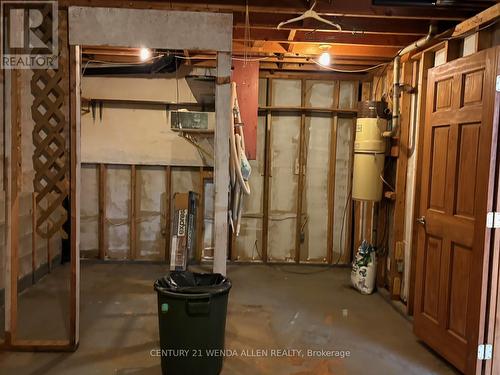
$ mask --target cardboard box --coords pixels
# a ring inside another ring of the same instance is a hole
[[[194,260],[196,252],[195,246],[196,242],[196,216],[197,194],[192,191],[187,193],[175,193],[173,199],[173,211],[172,232],[171,245],[170,270],[186,270],[187,264]]]

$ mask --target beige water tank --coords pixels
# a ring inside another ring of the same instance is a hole
[[[352,188],[352,198],[356,200],[375,201],[379,201],[382,199],[383,187],[383,183],[381,178],[384,168],[386,141],[381,134],[387,130],[387,120],[388,114],[386,102],[368,101],[362,101],[359,105],[355,136],[354,149],[353,181]]]

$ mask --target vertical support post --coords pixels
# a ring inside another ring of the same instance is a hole
[[[268,256],[268,239],[269,217],[269,197],[271,170],[271,154],[270,150],[271,142],[271,130],[272,116],[271,109],[268,109],[266,115],[265,145],[264,152],[264,173],[263,196],[263,209],[262,232],[262,261],[267,264]],[[267,93],[266,104],[269,108],[272,104],[273,93],[272,91],[273,81],[270,77],[267,81]]]
[[[213,271],[216,273],[226,274],[226,267],[228,240],[228,215],[229,193],[229,134],[231,122],[231,117],[232,105],[229,99],[231,95],[230,88],[231,54],[229,52],[217,52],[217,79],[215,100],[216,104],[215,154],[214,178],[215,182],[215,200],[214,204],[215,208],[214,220],[215,228],[215,242]]]
[[[37,242],[36,240],[37,236],[37,205],[36,201],[37,193],[33,191],[32,196],[32,283],[35,284],[36,280],[35,274],[36,270],[36,266]]]
[[[334,235],[333,231],[334,227],[334,214],[335,192],[336,159],[337,133],[337,125],[338,119],[337,115],[333,115],[331,122],[330,147],[329,165],[328,188],[328,220],[327,255],[327,264],[333,264],[334,239]]]
[[[354,150],[355,124],[355,117],[354,120],[352,130],[353,138],[349,148],[349,154],[351,155],[350,162],[348,168],[349,172],[347,195],[346,200],[347,207],[345,229],[345,242],[340,261],[342,263],[350,263],[352,256],[353,239],[352,232],[353,204],[352,193],[351,195],[352,189],[353,167],[354,163]],[[357,89],[354,97],[357,98]]]
[[[4,301],[5,309],[5,320],[4,324],[5,340],[6,345],[10,345],[11,339],[9,338],[11,329],[11,321],[9,312],[11,309],[11,288],[10,284],[11,266],[11,235],[10,231],[11,225],[11,192],[10,183],[12,170],[11,165],[11,132],[12,128],[10,107],[12,98],[11,91],[11,83],[14,70],[2,70],[4,77],[4,104],[3,108],[4,134],[4,179],[3,181],[5,193],[5,205],[4,209],[5,225],[5,239],[4,243],[5,247],[5,273],[4,277],[5,293]]]
[[[136,204],[136,166],[131,164],[131,178],[130,197],[129,216],[130,224],[129,231],[130,229],[129,238],[130,241],[129,246],[129,259],[136,259],[137,256],[136,251],[136,213],[137,209]]]
[[[80,282],[80,187],[81,183],[80,178],[80,167],[81,163],[80,158],[80,46],[70,46],[70,200],[71,224],[70,237],[71,259],[70,303],[70,344],[75,350],[79,342]]]
[[[47,249],[47,261],[48,273],[50,274],[52,270],[52,257],[51,242],[51,238],[50,236],[46,239]],[[47,233],[49,230],[49,225],[47,222]]]
[[[203,245],[204,223],[204,207],[205,203],[204,200],[205,188],[204,190],[205,172],[203,166],[199,168],[199,180],[200,192],[198,200],[198,205],[196,221],[196,246],[195,257],[196,261],[200,262],[202,257],[203,249],[202,250]]]
[[[394,225],[392,251],[390,258],[391,265],[390,268],[390,293],[392,299],[400,299],[402,290],[401,290],[403,274],[398,269],[398,265],[404,261],[404,234],[405,212],[406,184],[406,177],[408,157],[408,147],[410,120],[410,114],[411,98],[409,94],[402,91],[401,96],[399,147],[399,155],[397,161],[395,189],[396,191],[396,198],[394,212]],[[411,84],[413,66],[411,62],[405,62],[402,68],[403,84]]]
[[[299,264],[301,257],[300,251],[301,249],[302,209],[305,178],[305,161],[306,147],[305,143],[306,135],[305,125],[306,117],[304,112],[302,110],[299,133],[299,144],[298,167],[298,179],[297,200],[295,244],[295,262]],[[305,79],[301,79],[301,108],[305,108]]]
[[[50,239],[51,241],[51,236],[50,236],[46,238],[47,254],[47,261],[48,273],[51,273],[52,269],[52,257],[51,244]],[[50,207],[51,203],[51,201],[50,196],[47,196],[47,207]],[[46,233],[49,233],[50,228],[48,220],[46,223]]]
[[[105,220],[106,214],[106,164],[99,164],[99,195],[98,199],[99,209],[98,239],[98,243],[99,259],[105,259],[106,255],[106,224]]]
[[[19,83],[20,74],[19,70],[12,70],[7,76],[11,79],[6,87],[11,89],[6,91],[7,95],[10,101],[10,118],[6,118],[6,130],[5,135],[6,143],[5,147],[6,153],[5,157],[7,170],[7,175],[6,208],[7,212],[6,219],[7,226],[6,261],[5,316],[5,341],[7,345],[12,345],[15,340],[17,325],[18,269],[19,231],[18,225],[19,213],[19,194],[20,175],[19,171],[21,162],[19,153],[21,137],[20,122]]]
[[[171,166],[166,166],[165,171],[165,236],[166,240],[165,255],[165,259],[167,263],[170,263],[171,229],[171,219],[172,215],[171,204]]]

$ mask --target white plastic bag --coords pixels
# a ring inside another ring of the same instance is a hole
[[[359,247],[352,264],[351,279],[353,286],[363,294],[370,294],[374,291],[375,287],[376,271],[377,267],[376,254],[373,247],[364,240]]]

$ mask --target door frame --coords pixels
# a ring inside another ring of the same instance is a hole
[[[500,371],[500,263],[500,229],[488,229],[487,227],[485,237],[485,247],[490,253],[491,260],[490,275],[488,286],[488,305],[485,326],[485,343],[493,345],[493,360],[484,362],[484,374],[493,375]],[[500,91],[495,90],[494,107],[493,131],[490,171],[490,193],[488,196],[488,210],[492,212],[500,212],[500,147],[497,145],[500,140],[499,128],[500,124]],[[496,47],[496,76],[500,77],[500,47]]]
[[[19,219],[12,215],[10,204],[17,205],[16,199],[6,201],[6,239],[5,308],[6,316],[4,329],[6,341],[1,347],[9,350],[28,351],[75,351],[79,343],[80,284],[80,171],[81,162],[80,147],[80,100],[81,46],[146,47],[179,50],[208,50],[217,52],[217,67],[215,97],[216,109],[215,150],[215,247],[214,272],[226,274],[226,251],[228,243],[228,216],[229,146],[228,141],[231,120],[230,87],[233,15],[226,13],[193,12],[181,11],[69,6],[67,11],[68,27],[67,31],[69,50],[69,65],[68,74],[70,86],[69,99],[70,107],[69,122],[70,206],[70,239],[71,261],[69,321],[69,338],[65,340],[20,340],[16,337],[17,321],[17,264],[18,260],[16,234]],[[12,133],[12,129],[18,129],[18,107],[15,94],[7,98],[9,107],[5,110],[5,125],[6,153],[14,150],[12,142],[17,140],[17,135]],[[17,160],[10,160],[6,164],[7,176],[5,184],[9,193],[15,198],[20,190],[10,169],[17,173]],[[14,88],[10,92],[15,93],[18,88],[14,79]],[[8,77],[18,75],[17,71],[11,71]],[[126,30],[122,30],[125,23],[131,26]],[[66,11],[60,7],[59,13]],[[9,80],[7,88],[11,89]]]

